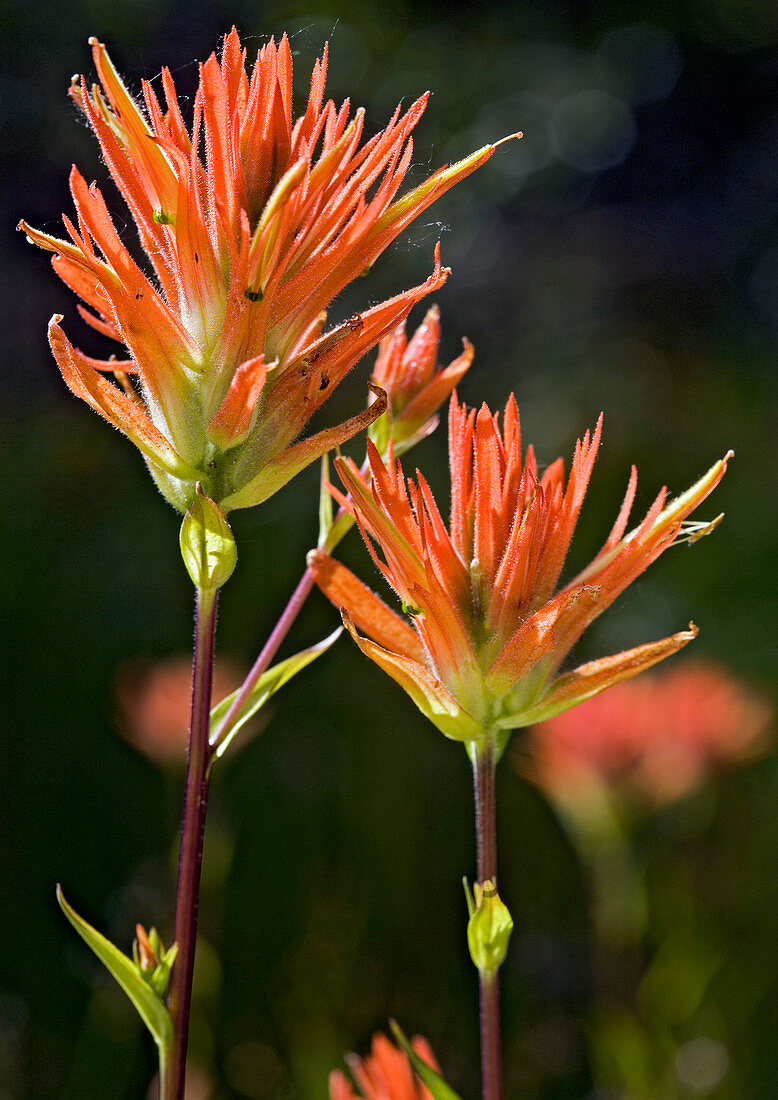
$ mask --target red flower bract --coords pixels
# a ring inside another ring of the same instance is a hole
[[[440,314],[436,305],[428,310],[425,319],[408,340],[403,323],[380,341],[378,354],[372,376],[373,383],[387,394],[387,414],[370,425],[369,435],[381,453],[385,453],[390,439],[397,455],[405,452],[433,431],[438,425],[437,410],[449,396],[472,364],[474,347],[464,338],[462,353],[446,367],[438,368],[437,357],[440,338]]]
[[[319,551],[308,559],[321,588],[344,613],[345,622],[361,649],[402,685],[423,712],[444,734],[462,741],[505,740],[505,731],[533,723],[562,711],[670,655],[696,636],[696,628],[560,673],[560,664],[589,624],[682,533],[684,521],[722,478],[729,455],[712,467],[692,488],[667,505],[664,488],[638,526],[625,534],[637,482],[634,467],[621,511],[603,548],[590,565],[557,591],[557,586],[599,446],[601,423],[577,443],[568,478],[560,458],[540,475],[531,446],[522,460],[518,413],[513,396],[506,406],[502,428],[484,404],[478,412],[462,407],[453,396],[450,409],[451,520],[447,529],[423,475],[406,483],[401,467],[391,456],[385,466],[375,448],[369,445],[372,485],[365,482],[353,462],[338,460],[337,469],[351,499],[333,492],[354,515],[380,572],[400,596],[411,623],[395,614],[346,569]],[[717,522],[688,526],[689,539],[695,539],[715,527]]]
[[[427,281],[323,333],[326,308],[347,283],[366,271],[400,232],[452,185],[488,159],[495,146],[488,146],[453,167],[442,168],[402,197],[396,197],[412,160],[412,132],[426,105],[426,95],[392,117],[385,129],[362,144],[364,112],[324,101],[326,54],[315,64],[305,114],[292,119],[292,58],[286,36],[261,48],[250,76],[237,31],[227,35],[220,60],[214,54],[201,66],[191,131],[184,123],[170,71],[162,69],[163,105],[149,81],[143,81],[144,110],[129,94],[100,42],[91,40],[100,85],[89,89],[83,77],[70,90],[98,139],[108,168],[130,209],[154,274],[150,279],[136,263],[115,228],[99,189],[73,168],[70,181],[78,222],[64,219],[69,241],[19,224],[31,240],[54,253],[54,269],[88,306],[78,308],[89,325],[128,348],[125,359],[92,360],[72,346],[55,316],[50,325],[50,344],[68,386],[139,446],[163,495],[182,511],[191,503],[196,483],[225,510],[260,503],[313,460],[371,423],[385,408],[384,397],[341,425],[295,443],[308,420],[347,372],[374,343],[404,320],[414,303],[446,280],[436,252],[434,271]]]

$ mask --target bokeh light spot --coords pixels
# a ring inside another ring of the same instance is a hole
[[[695,1092],[702,1093],[710,1091],[722,1081],[729,1068],[729,1056],[724,1046],[719,1042],[709,1037],[702,1036],[688,1041],[679,1048],[675,1060],[675,1071],[680,1082]]]
[[[627,157],[637,137],[637,129],[629,107],[623,100],[599,90],[586,90],[566,97],[559,102],[550,118],[550,138],[552,146],[558,157],[572,166],[586,172],[595,172],[616,166]]]
[[[675,86],[683,67],[682,58],[674,37],[665,29],[651,24],[635,24],[615,28],[605,35],[597,51],[597,59],[603,65],[620,96],[633,105],[657,102],[667,97]]]

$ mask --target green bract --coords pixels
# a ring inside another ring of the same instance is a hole
[[[223,512],[212,500],[203,493],[202,486],[198,483],[194,500],[185,515],[180,529],[180,545],[183,561],[194,584],[203,590],[214,590],[222,587],[233,573],[237,560],[237,549],[232,532]]]
[[[268,669],[259,679],[250,692],[239,711],[226,730],[222,730],[222,723],[238,694],[239,689],[224,698],[211,711],[210,726],[211,732],[210,743],[216,757],[221,756],[237,733],[264,704],[267,700],[289,680],[328,649],[343,631],[339,628],[323,640]]]

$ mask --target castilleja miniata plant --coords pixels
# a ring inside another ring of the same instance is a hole
[[[476,802],[478,873],[475,902],[469,893],[471,954],[480,974],[484,1096],[493,1098],[502,1092],[497,975],[513,925],[496,891],[497,864],[494,770],[511,731],[562,712],[673,654],[696,636],[696,627],[560,674],[560,665],[589,624],[678,537],[700,538],[718,523],[683,525],[723,476],[730,454],[714,465],[695,485],[668,505],[663,488],[641,522],[625,535],[638,479],[633,467],[623,505],[606,542],[592,563],[560,589],[558,584],[599,447],[603,419],[576,444],[569,477],[560,458],[541,475],[531,446],[523,457],[517,405],[511,394],[501,423],[486,407],[468,410],[453,395],[450,406],[451,519],[446,527],[423,474],[407,482],[391,451],[386,462],[368,442],[370,481],[349,460],[337,460],[337,470],[350,497],[331,491],[354,516],[377,567],[399,597],[406,617],[398,615],[348,570],[320,549],[308,558],[318,585],[341,610],[346,626],[361,650],[402,686],[423,713],[445,736],[465,743],[473,765]],[[485,943],[473,934],[485,928]]]
[[[468,899],[467,943],[481,977],[481,1029],[484,1099],[498,1100],[502,1089],[497,977],[514,923],[497,893],[493,769],[512,729],[552,716],[669,655],[694,637],[694,629],[564,672],[561,663],[592,619],[679,536],[687,517],[724,475],[726,458],[670,505],[661,493],[641,524],[625,535],[636,476],[613,531],[593,564],[560,588],[559,579],[599,444],[600,426],[578,444],[568,479],[559,461],[540,476],[531,450],[522,458],[515,400],[508,401],[502,424],[484,407],[476,414],[452,399],[449,425],[452,480],[451,524],[445,527],[424,478],[406,484],[396,457],[436,428],[437,411],[472,364],[471,345],[446,367],[438,366],[439,314],[435,306],[409,339],[404,324],[412,306],[446,282],[437,247],[431,273],[422,284],[328,326],[327,311],[338,294],[371,266],[410,223],[493,154],[492,144],[404,189],[426,96],[395,112],[384,129],[366,138],[363,112],[325,99],[326,49],[314,67],[305,111],[293,117],[291,52],[286,36],[261,46],[252,66],[234,28],[201,68],[190,119],[185,119],[170,71],[161,71],[161,96],[144,80],[141,103],[133,99],[100,42],[90,41],[99,84],[75,79],[70,92],[100,144],[105,163],[131,213],[148,265],[141,268],[115,226],[100,189],[73,168],[70,180],[76,218],[65,217],[63,238],[19,223],[30,240],[52,253],[55,272],[79,297],[81,318],[116,346],[104,359],[91,358],[72,345],[57,314],[48,326],[52,351],[68,388],[135,443],[163,497],[182,513],[181,556],[197,592],[187,773],[175,919],[169,943],[140,923],[132,955],[124,954],[81,918],[58,891],[64,913],[132,1000],[158,1045],[160,1100],[183,1100],[203,837],[211,769],[238,731],[275,691],[331,646],[341,630],[271,668],[271,662],[316,581],[339,608],[359,647],[394,677],[443,733],[466,744],[476,773],[478,875]],[[318,458],[325,459],[318,548],[242,687],[211,705],[217,595],[234,570],[238,553],[226,514],[262,503]],[[355,1083],[366,1096],[455,1098],[423,1041],[411,1044],[394,1024],[399,1050],[377,1038],[369,1060],[351,1062]],[[379,342],[367,406],[343,422],[306,437],[306,424],[348,372]],[[400,596],[407,619],[394,613],[330,555],[356,520],[383,574]],[[346,490],[336,515],[327,484],[326,455],[368,428],[368,457],[363,467],[338,457],[337,468]],[[351,1085],[337,1072],[330,1081],[331,1096],[351,1097]],[[689,529],[695,539],[714,524]]]

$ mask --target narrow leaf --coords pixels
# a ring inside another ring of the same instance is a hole
[[[210,741],[217,757],[222,755],[226,748],[238,732],[266,702],[270,697],[300,671],[329,649],[343,630],[339,628],[325,639],[270,668],[259,679],[246,699],[237,717],[226,732],[222,734],[221,725],[240,689],[227,696],[212,709],[210,725],[211,733]]]
[[[390,1027],[395,1039],[409,1057],[414,1070],[419,1078],[428,1089],[436,1100],[460,1100],[460,1098],[438,1073],[423,1060],[416,1052],[396,1021],[390,1020]]]
[[[66,900],[58,883],[57,888],[57,900],[63,912],[73,927],[109,971],[130,999],[163,1053],[171,1048],[173,1037],[171,1018],[165,1005],[161,999],[144,980],[135,964],[106,938],[76,913]]]

